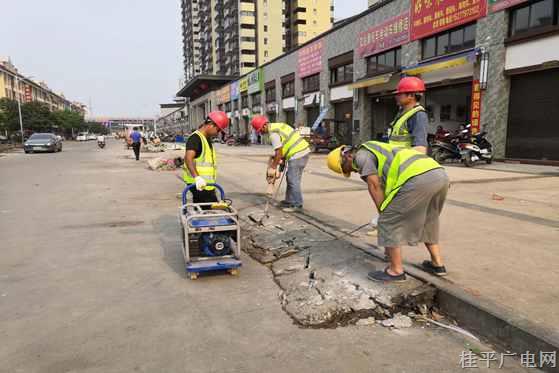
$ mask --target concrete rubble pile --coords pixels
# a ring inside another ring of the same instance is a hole
[[[167,158],[160,157],[152,159],[147,160],[148,168],[154,171],[173,171],[178,168],[182,167],[184,161],[181,157],[173,158]]]
[[[167,150],[167,146],[165,144],[161,144],[149,143],[147,145],[143,146],[142,151],[144,152],[151,153],[155,153],[164,152]]]
[[[290,215],[284,214],[276,209],[271,209],[270,217],[263,220],[263,226],[258,224],[263,214],[260,207],[242,211],[241,217],[246,238],[245,250],[256,260],[269,266],[280,289],[280,300],[284,310],[300,325],[306,327],[336,327],[350,324],[367,325],[384,322],[384,326],[398,328],[410,327],[412,323],[407,314],[428,312],[433,306],[436,289],[413,278],[402,284],[385,284],[373,282],[367,279],[367,272],[384,268],[387,264],[341,240],[333,240],[333,236]]]

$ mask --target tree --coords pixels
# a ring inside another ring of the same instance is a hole
[[[109,131],[107,127],[99,123],[93,122],[89,122],[88,124],[87,122],[87,127],[89,131],[89,132],[97,134],[103,134],[105,135],[109,133]]]
[[[2,120],[3,128],[11,132],[15,132],[20,130],[19,117],[17,101],[6,98],[2,98],[0,101],[0,112],[2,112],[5,118]]]
[[[22,116],[24,125],[24,129],[33,131],[34,132],[49,132],[53,130],[56,126],[53,116],[49,108],[46,104],[38,102],[31,102],[29,103],[24,103],[22,106]]]
[[[60,132],[62,132],[67,136],[71,135],[73,130],[77,132],[84,130],[87,127],[81,114],[79,113],[67,110],[62,111],[56,111],[52,113],[53,120],[55,124],[58,128]]]

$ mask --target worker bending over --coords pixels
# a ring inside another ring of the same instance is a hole
[[[281,202],[284,212],[295,212],[300,211],[303,207],[303,198],[301,186],[303,172],[309,160],[310,146],[308,142],[295,130],[287,124],[283,123],[269,123],[268,117],[261,115],[252,117],[251,124],[258,134],[267,133],[270,135],[270,141],[275,152],[274,157],[268,167],[267,174],[267,179],[269,183],[274,182],[278,174],[278,167],[282,161],[287,162],[287,187],[285,200]]]
[[[383,271],[370,272],[368,278],[375,281],[405,281],[406,277],[402,262],[401,246],[406,245],[416,246],[420,241],[424,243],[431,255],[431,260],[422,262],[424,269],[438,276],[447,275],[440,253],[439,238],[439,219],[446,197],[449,184],[449,180],[443,168],[436,162],[424,154],[415,150],[398,147],[381,142],[369,141],[356,148],[348,146],[342,146],[329,153],[327,160],[328,168],[348,178],[352,172],[357,172],[367,184],[369,192],[380,215],[378,223],[378,245],[386,248],[389,255],[390,265]]]

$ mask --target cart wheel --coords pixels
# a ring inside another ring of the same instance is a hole
[[[199,274],[194,272],[190,272],[189,275],[190,276],[190,280],[197,280]]]
[[[240,273],[239,269],[230,269],[229,271],[230,275],[234,276],[238,276]]]

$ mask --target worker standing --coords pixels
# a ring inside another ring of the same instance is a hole
[[[130,138],[132,142],[132,146],[134,153],[136,161],[139,161],[141,148],[142,136],[140,132],[138,131],[138,127],[133,127],[133,131],[130,135]]]
[[[370,195],[373,200],[380,215],[378,222],[378,245],[385,248],[389,255],[390,265],[384,271],[370,272],[368,278],[375,281],[406,281],[402,261],[401,246],[406,245],[416,246],[420,241],[424,243],[431,255],[431,260],[422,262],[424,269],[438,276],[447,275],[441,258],[439,242],[439,216],[443,207],[450,181],[443,168],[435,161],[421,152],[375,141],[368,141],[357,148],[342,146],[329,153],[327,160],[328,168],[348,178],[352,172],[357,172],[367,184]]]
[[[217,171],[216,153],[211,140],[228,127],[229,123],[229,119],[226,113],[221,111],[215,111],[209,113],[207,118],[197,131],[191,134],[186,142],[184,174],[183,176],[184,180],[188,185],[195,184],[196,186],[195,190],[191,190],[194,203],[206,203],[217,202],[217,197],[215,193],[215,186],[208,186],[208,184],[216,183]]]
[[[428,122],[428,116],[424,108],[420,104],[423,95],[426,90],[424,82],[419,78],[415,77],[404,77],[400,81],[397,87],[396,100],[400,109],[398,115],[390,125],[389,144],[406,148],[412,148],[426,155],[428,146],[427,138]]]
[[[310,145],[297,131],[287,124],[283,123],[269,123],[269,119],[266,116],[260,115],[252,117],[251,124],[258,134],[268,133],[275,153],[267,171],[267,178],[269,183],[274,182],[278,174],[278,167],[282,161],[287,163],[287,182],[286,197],[281,203],[284,212],[295,212],[300,211],[303,207],[303,198],[301,186],[303,172],[309,160],[310,154]]]

